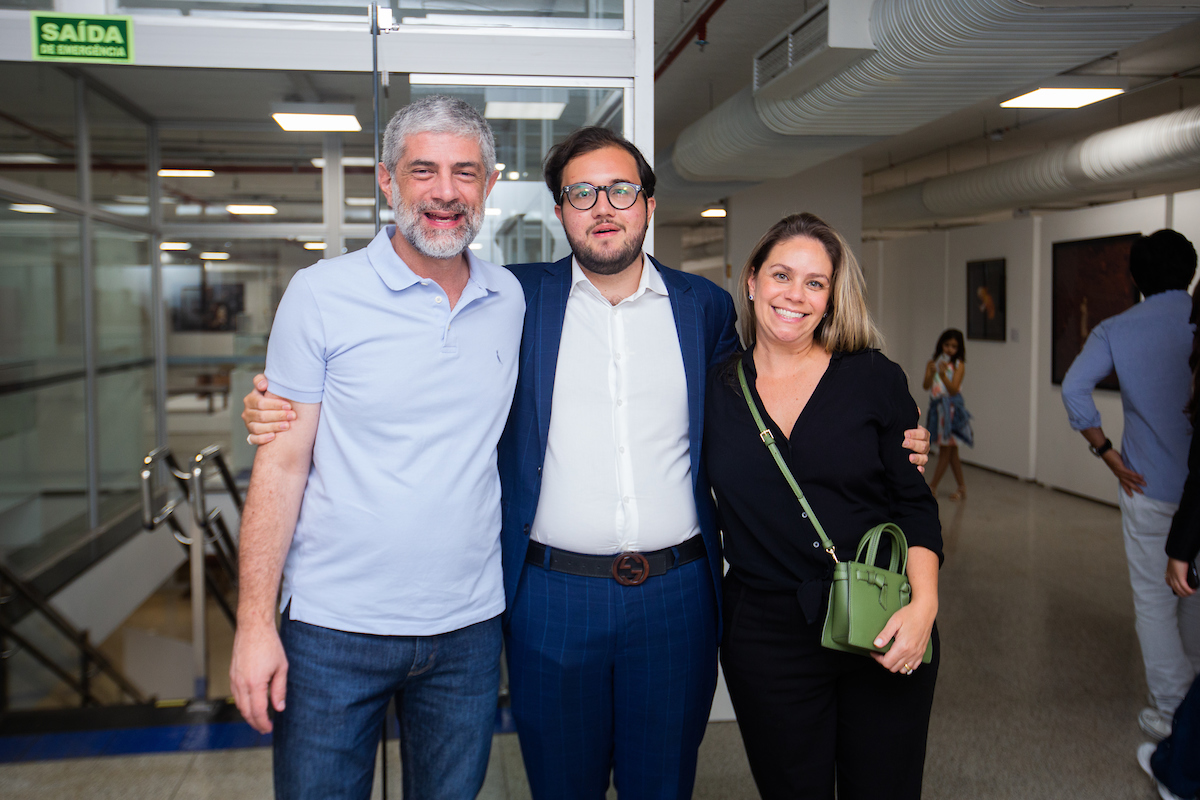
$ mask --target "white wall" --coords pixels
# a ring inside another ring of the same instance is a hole
[[[935,232],[909,238],[864,244],[863,260],[873,310],[887,340],[886,352],[908,372],[913,395],[927,405],[920,381],[939,332],[948,327],[966,328],[966,262],[1000,257],[1006,259],[1007,342],[967,341],[968,369],[962,393],[974,418],[976,448],[962,450],[964,460],[1108,502],[1116,501],[1116,482],[1101,462],[1090,455],[1081,436],[1069,428],[1059,388],[1051,384],[1052,246],[1057,242],[1174,228],[1200,244],[1200,190],[1168,197],[1161,196],[986,225]],[[1118,393],[1099,390],[1094,394],[1107,436],[1118,443],[1124,427]]]
[[[857,256],[861,249],[861,161],[856,158],[843,158],[823,164],[793,177],[771,181],[732,195],[727,202],[727,228],[729,261],[733,266],[733,275],[737,275],[753,247],[770,226],[786,215],[807,211],[820,217],[840,232]]]

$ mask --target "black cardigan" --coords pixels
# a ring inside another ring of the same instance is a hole
[[[1172,522],[1166,545],[1166,551],[1169,557],[1189,562],[1195,559],[1200,551],[1200,435],[1193,435],[1189,449],[1188,462],[1189,471],[1184,487],[1181,502]]]
[[[910,545],[924,547],[943,556],[937,503],[902,445],[904,431],[917,425],[918,411],[902,369],[874,349],[853,353],[835,353],[788,438],[768,416],[756,391],[752,350],[715,369],[709,375],[704,432],[704,459],[718,504],[718,520],[732,574],[751,587],[766,591],[796,592],[809,623],[817,620],[832,577],[832,561],[819,545],[819,539],[759,435],[736,380],[736,359],[742,358],[753,397],[775,437],[784,458],[842,560],[852,559],[860,538],[872,527],[888,520],[900,525]]]

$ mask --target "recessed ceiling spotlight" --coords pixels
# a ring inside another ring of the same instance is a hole
[[[507,173],[510,180],[518,180],[520,177],[520,172],[514,170]]]

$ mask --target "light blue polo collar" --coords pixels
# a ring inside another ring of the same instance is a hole
[[[408,265],[397,254],[392,243],[392,237],[396,235],[396,225],[388,225],[381,229],[367,247],[367,256],[372,266],[388,288],[393,291],[401,291],[421,282],[422,278],[414,273]],[[487,292],[498,292],[496,271],[500,268],[475,256],[472,251],[466,250],[469,272],[469,282],[474,282]]]

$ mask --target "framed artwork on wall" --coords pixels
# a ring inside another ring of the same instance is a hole
[[[1081,350],[1093,328],[1103,320],[1127,310],[1139,301],[1139,293],[1129,272],[1129,254],[1133,242],[1140,238],[1140,233],[1116,236],[1054,243],[1052,247],[1053,259],[1052,321],[1052,383],[1060,386],[1069,367]],[[1098,388],[1120,389],[1114,372],[1098,384]]]
[[[1006,341],[1006,263],[1005,258],[967,262],[967,339]]]

